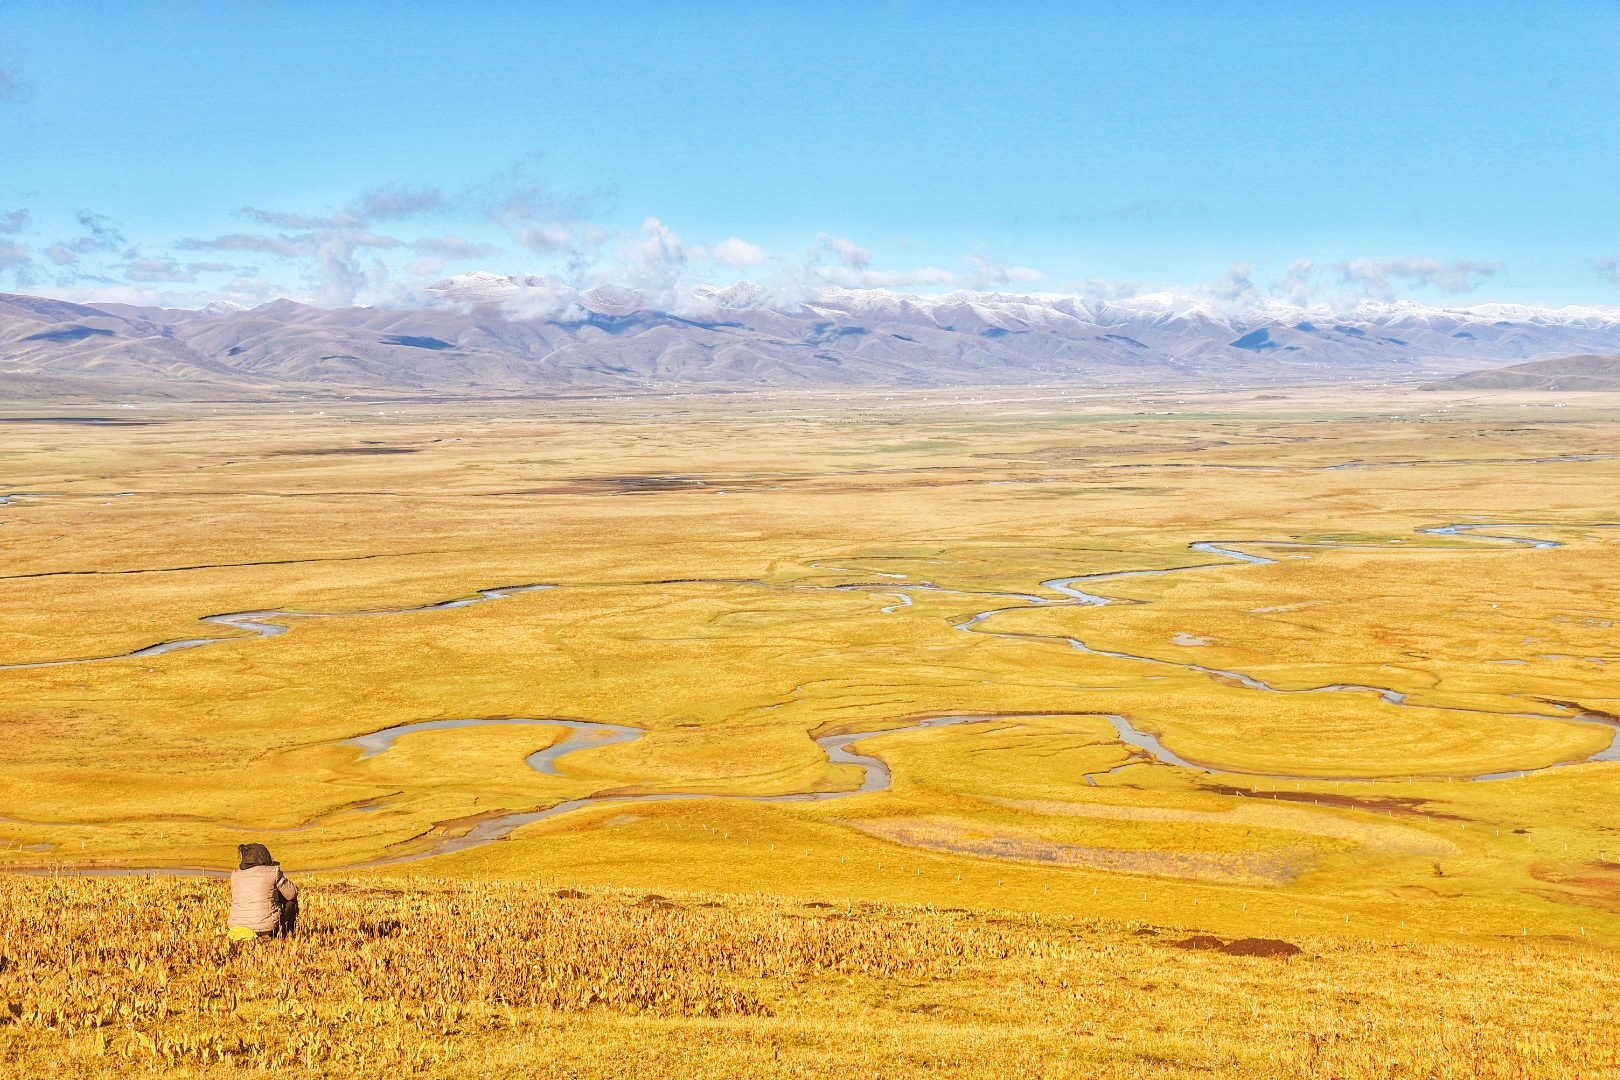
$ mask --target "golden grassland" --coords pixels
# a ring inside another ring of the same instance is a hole
[[[293,939],[233,943],[221,933],[224,886],[205,880],[0,878],[0,1068],[16,1076],[216,1075],[252,1069],[279,1076],[570,1077],[1181,1077],[1501,1078],[1620,1076],[1613,1031],[1620,1020],[1620,958],[1611,950],[1542,943],[1503,948],[1302,938],[1297,952],[1165,927],[991,911],[950,911],[932,907],[565,889],[529,882],[463,882],[419,877],[326,879],[305,889],[303,927]]]
[[[629,889],[968,908],[1428,949],[1620,944],[1620,763],[1589,763],[1480,784],[1466,777],[1580,760],[1609,744],[1611,728],[1568,720],[1569,706],[1620,714],[1617,652],[1620,456],[1612,398],[1479,397],[1365,389],[1292,394],[1098,395],[972,394],[681,396],[468,405],[157,406],[99,412],[124,424],[0,423],[4,493],[45,493],[0,507],[0,665],[108,656],[194,636],[237,639],[155,656],[0,671],[0,865],[12,868],[230,866],[237,842],[263,840],[290,868],[333,869],[429,851],[488,817],[605,793],[752,796],[853,789],[859,770],[830,762],[811,737],[870,730],[858,748],[890,763],[893,789],[820,802],[607,802],[529,825],[500,842],[375,873]],[[566,733],[556,726],[503,724],[412,733],[373,758],[340,741],[400,724],[455,718],[591,720],[644,729],[640,741],[573,752],[546,776],[523,763]],[[438,603],[524,583],[556,586],[458,608],[340,618],[266,617],[290,630],[273,638],[200,619],[258,610],[354,615]],[[1200,567],[1079,584],[1114,604],[1034,605],[1009,593],[1062,597],[1039,583],[1052,577]],[[1106,714],[1120,714],[1208,772],[1162,765],[1120,741]],[[1560,541],[1552,550],[1418,530],[1467,521],[1536,525],[1482,530]],[[881,731],[938,715],[986,716],[985,722],[889,735]],[[1300,692],[1343,682],[1403,692],[1405,707],[1366,693]],[[1188,547],[1209,540],[1276,561],[1256,565]],[[1238,673],[1289,693],[1272,693],[1186,664]]]

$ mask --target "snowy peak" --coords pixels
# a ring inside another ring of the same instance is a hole
[[[551,287],[551,283],[541,276],[530,274],[503,276],[483,271],[474,272],[445,278],[426,286],[426,292],[434,299],[464,303],[500,303],[516,298],[526,290],[543,290]]]
[[[578,295],[578,303],[587,310],[596,314],[608,316],[628,316],[645,309],[645,298],[640,291],[613,285],[601,285]]]
[[[1160,292],[1119,299],[1057,293],[1022,294],[960,290],[942,294],[919,295],[883,290],[768,288],[744,280],[729,286],[700,285],[687,292],[652,293],[608,282],[584,289],[532,274],[501,276],[482,270],[438,280],[425,288],[429,303],[506,303],[515,317],[625,316],[641,312],[685,316],[708,309],[755,310],[791,315],[807,310],[860,320],[892,320],[943,327],[973,325],[981,329],[1062,331],[1090,327],[1153,327],[1237,338],[1259,328],[1346,325],[1451,331],[1470,326],[1522,326],[1565,327],[1604,332],[1620,327],[1620,308],[1575,307],[1551,308],[1495,303],[1463,307],[1434,307],[1412,301],[1366,302],[1350,307],[1299,307],[1271,297],[1251,297],[1240,303],[1220,301],[1204,294]]]
[[[437,280],[420,306],[322,309],[281,298],[248,311],[220,303],[203,312],[65,303],[24,296],[0,296],[0,369],[33,385],[74,385],[99,395],[115,380],[197,388],[227,385],[237,394],[302,385],[475,396],[590,387],[720,387],[1045,385],[1092,386],[1217,384],[1280,385],[1344,378],[1422,381],[1532,361],[1620,353],[1620,310],[1592,308],[1550,309],[1498,304],[1446,309],[1408,303],[1305,309],[1266,299],[1238,309],[1209,299],[1163,293],[1126,298],[960,291],[927,297],[876,290],[778,291],[743,281],[725,288],[642,290],[604,283],[585,290],[538,276],[478,272]]]
[[[747,281],[741,281],[724,288],[701,284],[692,290],[693,297],[702,302],[709,303],[719,308],[771,308],[774,295],[771,290]]]

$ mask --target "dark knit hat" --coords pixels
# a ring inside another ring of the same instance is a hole
[[[241,859],[239,868],[245,870],[256,866],[275,865],[275,860],[264,845],[256,843],[238,844],[238,849]]]

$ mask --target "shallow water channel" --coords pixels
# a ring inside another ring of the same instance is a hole
[[[542,810],[501,815],[479,822],[463,836],[447,839],[427,851],[363,864],[367,866],[385,865],[459,851],[501,839],[519,827],[595,805],[716,799],[768,803],[817,802],[888,790],[893,779],[887,764],[878,758],[853,751],[850,747],[860,740],[956,725],[1008,720],[1017,718],[987,715],[935,716],[906,726],[875,731],[827,735],[814,740],[832,763],[854,765],[862,769],[862,782],[856,788],[832,792],[811,792],[766,796],[701,793],[657,793],[641,795],[594,795],[565,801]],[[402,735],[424,730],[497,725],[546,725],[570,728],[570,735],[552,746],[529,756],[526,763],[537,772],[560,776],[554,764],[560,756],[574,751],[634,741],[646,734],[641,729],[582,721],[515,718],[446,720],[407,724],[337,743],[365,748],[361,760],[383,753]],[[1123,717],[1110,717],[1117,725],[1126,724]],[[1146,739],[1157,745],[1152,736],[1142,735]]]
[[[929,592],[1018,602],[981,611],[955,624],[960,631],[997,637],[1063,643],[1084,653],[1180,669],[1232,680],[1255,691],[1286,694],[1370,693],[1395,706],[1438,708],[1409,705],[1404,694],[1392,689],[1358,684],[1334,684],[1295,690],[1280,689],[1242,672],[1095,648],[1074,637],[997,632],[982,625],[997,614],[1039,607],[1148,603],[1084,591],[1113,580],[1184,573],[1235,564],[1225,561],[1162,569],[1121,571],[1046,579],[1039,584],[1052,595],[1005,592],[978,593],[946,588],[927,581],[911,582],[904,575],[842,567],[823,567],[885,578],[882,582],[829,585],[775,585],[753,580],[718,580],[692,583],[747,585],[773,589],[864,592],[900,601],[880,610],[889,615],[913,603],[912,593]],[[1018,715],[935,716],[887,730],[823,736],[814,740],[832,762],[862,768],[862,784],[848,791],[759,796],[687,793],[593,796],[565,801],[547,809],[499,816],[478,823],[466,835],[447,839],[427,852],[365,864],[378,865],[463,850],[498,840],[519,827],[595,804],[710,799],[732,799],[767,803],[820,801],[886,790],[892,780],[886,763],[851,748],[863,739],[963,724],[1015,720]],[[412,722],[340,742],[362,749],[361,760],[387,752],[400,736],[421,731],[492,725],[544,725],[571,729],[563,741],[529,756],[526,763],[537,772],[558,776],[557,759],[574,751],[631,742],[644,736],[639,728],[577,720],[533,718],[488,718]],[[414,607],[343,613],[260,610],[204,617],[203,621],[268,637],[286,633],[292,628],[269,620],[368,617],[449,610],[561,586],[534,584],[478,591],[475,596]],[[1113,725],[1120,741],[1141,753],[1109,773],[1149,760],[1184,768],[1273,780],[1346,781],[1344,777],[1235,773],[1181,757],[1119,714],[1077,713],[1104,717]],[[205,637],[167,642],[116,655],[0,665],[0,671],[134,659],[233,641],[240,637]],[[1361,547],[1391,550],[1382,546],[1256,540],[1191,543],[1189,549],[1247,565],[1275,564],[1276,560],[1238,550],[1234,544],[1323,549]],[[1553,523],[1517,524],[1475,522],[1420,529],[1420,533],[1453,537],[1468,536],[1536,548],[1559,548],[1557,541],[1482,532],[1478,530],[1562,527]],[[1562,718],[1544,714],[1451,709],[1458,712],[1509,719],[1563,719],[1600,724],[1620,734],[1620,720],[1570,709]],[[1620,760],[1620,738],[1613,738],[1604,750],[1571,763]],[[1467,779],[1483,781],[1520,777],[1539,770],[1526,769],[1492,773]]]

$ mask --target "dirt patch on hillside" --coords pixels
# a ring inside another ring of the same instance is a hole
[[[1620,864],[1604,862],[1597,863],[1587,862],[1559,865],[1538,862],[1529,868],[1533,879],[1556,886],[1556,888],[1527,890],[1531,894],[1558,903],[1579,905],[1620,914]]]
[[[1269,801],[1287,802],[1391,813],[1396,815],[1459,821],[1471,820],[1463,816],[1423,809],[1429,801],[1419,798],[1393,797],[1365,797],[1304,791],[1262,791],[1216,783],[1198,785],[1200,790],[1222,795],[1234,795]]]
[[[908,846],[1033,864],[1086,867],[1090,869],[1168,877],[1225,884],[1288,885],[1302,868],[1297,858],[1281,853],[1160,851],[1105,848],[1066,844],[957,821],[902,818],[855,822],[852,826],[867,834]]]
[[[354,446],[350,447],[315,448],[307,449],[291,449],[268,451],[265,456],[273,457],[296,456],[359,455],[389,455],[410,454],[420,452],[420,448],[396,446]]]
[[[1286,958],[1303,952],[1298,946],[1280,939],[1258,938],[1243,938],[1227,942],[1213,935],[1198,934],[1174,943],[1174,947],[1192,951],[1217,951],[1234,956],[1274,958]]]

